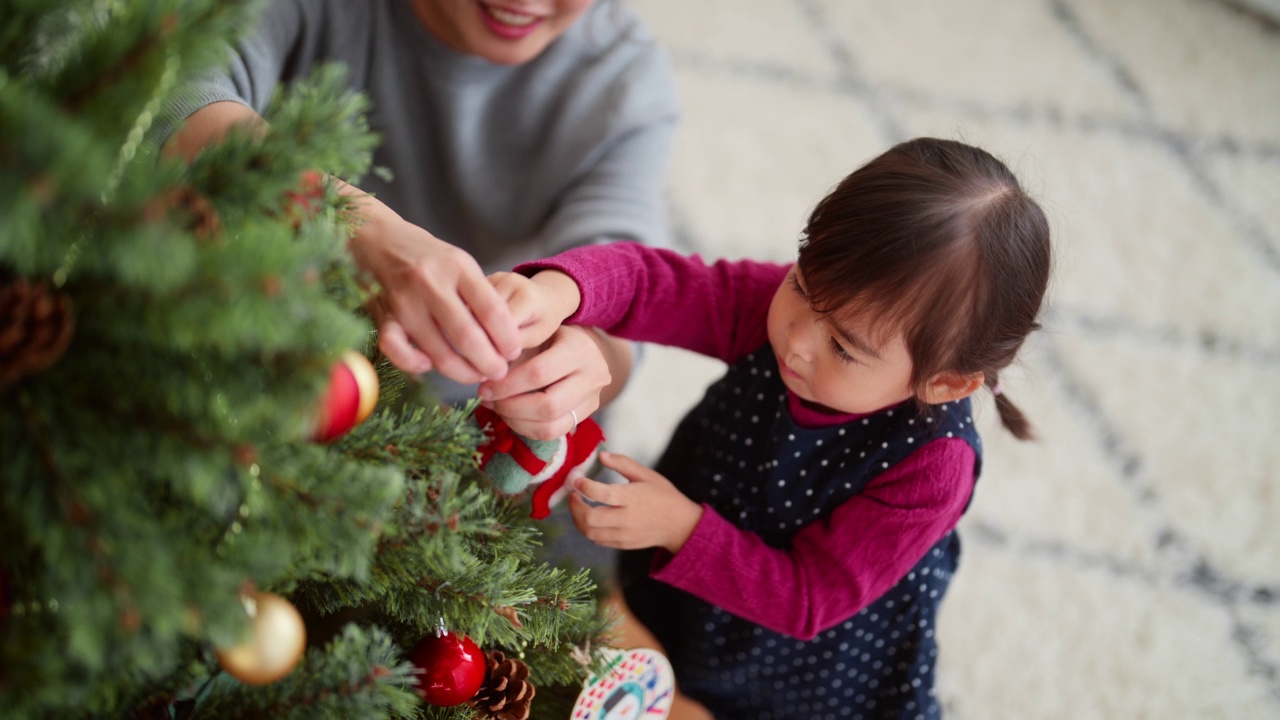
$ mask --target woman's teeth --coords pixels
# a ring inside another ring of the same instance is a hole
[[[537,19],[535,16],[515,13],[492,6],[486,7],[494,18],[505,24],[515,26],[525,26],[530,24]]]

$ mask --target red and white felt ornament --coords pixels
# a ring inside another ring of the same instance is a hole
[[[525,437],[515,432],[493,411],[480,405],[474,413],[475,421],[490,439],[478,449],[481,454],[480,467],[498,491],[513,496],[534,485],[531,516],[538,520],[548,516],[552,507],[562,501],[569,491],[568,480],[586,475],[595,462],[605,438],[600,425],[590,418],[579,423],[569,434],[554,440],[544,441]]]

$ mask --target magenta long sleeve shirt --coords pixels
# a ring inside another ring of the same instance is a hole
[[[800,529],[787,549],[768,547],[759,536],[739,529],[704,503],[703,516],[686,544],[675,554],[657,551],[651,576],[770,629],[805,640],[848,619],[897,583],[937,540],[955,527],[973,491],[975,452],[964,440],[944,438],[925,443],[905,460],[890,467],[827,518]],[[699,258],[629,242],[579,248],[547,260],[523,264],[515,269],[527,276],[541,270],[557,270],[571,276],[581,289],[582,303],[566,322],[598,327],[615,336],[683,348],[731,363],[767,343],[767,315],[772,296],[787,276],[790,266],[746,260],[706,263]],[[809,407],[788,391],[788,407],[798,425],[813,427],[843,423],[859,416],[825,414]]]

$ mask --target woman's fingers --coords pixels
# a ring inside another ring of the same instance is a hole
[[[386,344],[397,357],[388,356],[399,365],[398,359],[417,366],[407,348],[411,345],[428,358],[432,368],[452,380],[467,384],[505,376],[509,361],[519,354],[520,334],[506,301],[490,283],[473,256],[407,223],[396,223],[396,233],[380,235],[378,240],[368,239],[362,246],[367,254],[378,259],[376,277],[383,290],[381,310],[395,319],[405,338],[392,337]]]
[[[503,417],[515,431],[525,436],[544,440],[562,436],[575,429],[576,425],[589,418],[599,407],[599,389],[594,382],[589,382],[579,373],[572,373],[543,389],[530,391],[487,402],[490,408]]]
[[[476,273],[466,276],[458,292],[485,334],[489,344],[482,349],[494,348],[499,356],[498,360],[504,365],[519,356],[522,349],[519,330],[507,302],[480,272],[477,266]]]
[[[448,302],[437,302],[431,311],[405,311],[399,303],[393,304],[393,313],[404,329],[409,341],[428,357],[433,368],[441,374],[457,382],[467,384],[481,382],[486,376],[484,370],[473,364],[456,349],[446,334],[451,331],[456,335],[465,335],[466,331],[461,328],[469,321],[474,327],[476,333],[482,333],[471,318],[469,312]],[[467,344],[475,354],[475,344],[473,340]],[[494,352],[489,360],[499,359]],[[448,325],[437,326],[437,320]],[[505,373],[505,360],[501,367]],[[490,363],[489,368],[494,370],[494,365]]]
[[[421,374],[430,371],[433,367],[430,358],[416,347],[409,339],[402,325],[388,314],[379,324],[379,349],[395,366],[408,373]]]
[[[597,344],[581,328],[568,327],[559,329],[545,349],[513,367],[505,378],[486,382],[480,386],[480,397],[517,432],[528,437],[547,439],[558,437],[572,430],[577,422],[585,420],[600,407],[601,392],[612,382],[609,367]]]

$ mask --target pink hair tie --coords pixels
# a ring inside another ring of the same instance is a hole
[[[994,396],[999,396],[1004,392],[1002,384],[998,383],[991,387],[991,391]]]

